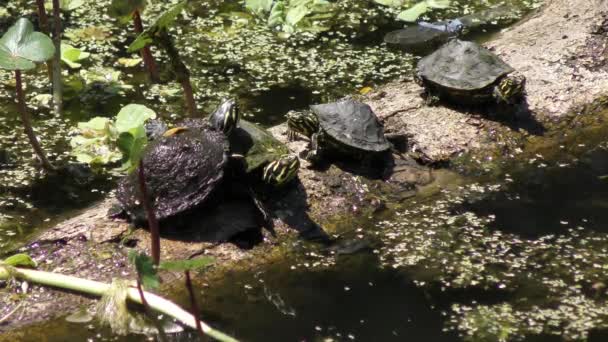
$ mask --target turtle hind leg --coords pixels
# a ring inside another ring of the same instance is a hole
[[[270,233],[274,236],[275,234],[274,227],[274,223],[271,215],[268,209],[262,201],[257,192],[250,186],[248,188],[248,194],[253,203],[258,210],[262,219],[263,224]]]

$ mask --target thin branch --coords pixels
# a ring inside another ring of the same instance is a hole
[[[191,280],[190,273],[187,269],[185,272],[185,277],[186,287],[187,287],[190,298],[191,304],[191,313],[194,317],[198,317],[199,312]],[[201,336],[202,338],[205,335],[200,324],[200,320],[196,320],[196,328]]]
[[[56,169],[53,166],[49,161],[46,156],[33,130],[32,126],[31,119],[27,110],[23,88],[21,70],[15,70],[16,89],[18,104],[19,111],[26,135],[27,135],[31,145],[37,157],[40,161],[43,167],[47,171],[52,171]]]
[[[141,197],[140,200],[142,203],[148,220],[148,224],[151,234],[151,253],[154,264],[158,266],[160,262],[160,233],[159,224],[149,197],[147,190],[145,178],[144,163],[142,158],[139,163],[138,172],[139,187]]]
[[[157,66],[153,57],[151,53],[150,46],[148,45],[143,48],[140,51],[145,66],[148,71],[151,81],[155,82],[160,79],[158,72]],[[143,26],[141,18],[139,11],[135,11],[133,14],[133,20],[136,34],[139,34],[143,32]]]

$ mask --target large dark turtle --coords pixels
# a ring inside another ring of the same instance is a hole
[[[418,64],[415,79],[418,83],[426,89],[427,101],[430,104],[436,101],[440,98],[458,103],[477,104],[489,101],[493,99],[500,103],[513,103],[520,99],[524,93],[525,78],[493,53],[477,44],[472,42],[453,39],[431,54],[421,59]]]
[[[337,102],[310,106],[311,111],[288,113],[287,120],[290,138],[294,138],[296,134],[301,134],[311,139],[311,150],[308,154],[308,159],[314,162],[318,161],[324,152],[337,152],[343,155],[354,157],[359,159],[372,154],[374,155],[388,151],[392,147],[384,135],[384,128],[370,107],[366,104],[348,98]]]
[[[142,155],[148,193],[156,216],[160,221],[188,211],[201,205],[208,200],[222,181],[229,161],[229,143],[226,135],[233,131],[238,122],[239,116],[238,108],[233,100],[228,100],[217,109],[207,120],[199,119],[186,119],[175,128],[167,131],[163,134],[159,134],[159,129],[167,128],[161,123],[155,123],[151,129],[153,139],[146,147]],[[132,220],[138,223],[145,221],[146,215],[141,202],[137,169],[122,180],[118,187],[116,196],[122,210],[126,212]]]
[[[157,218],[163,220],[194,208],[204,203],[212,194],[224,177],[224,171],[229,159],[229,144],[224,134],[210,129],[202,129],[194,127],[190,127],[178,133],[158,138],[148,144],[142,156],[149,198]],[[123,210],[127,212],[132,220],[139,223],[145,221],[146,217],[141,201],[138,179],[138,171],[131,173],[119,183],[116,196]]]

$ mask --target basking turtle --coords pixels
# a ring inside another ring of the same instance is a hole
[[[295,177],[298,171],[300,165],[298,157],[290,153],[286,145],[279,141],[274,136],[264,129],[253,123],[244,120],[240,120],[239,125],[233,132],[229,138],[231,150],[234,156],[242,156],[241,171],[248,175],[252,176],[253,180],[260,179],[265,183],[274,186],[281,186],[287,183]]]
[[[493,53],[477,44],[472,42],[453,39],[432,54],[421,59],[418,64],[415,78],[416,82],[426,89],[427,103],[431,104],[436,102],[439,98],[459,103],[476,104],[489,101],[493,99],[500,103],[512,104],[521,99],[524,93],[525,77],[517,72]]]
[[[266,182],[273,185],[282,185],[293,179],[299,166],[299,161],[288,155],[285,147],[265,131],[248,122],[241,123],[246,128],[236,127],[239,121],[238,107],[232,99],[223,103],[208,119],[187,119],[150,142],[146,147],[142,156],[149,195],[157,218],[163,220],[189,211],[204,204],[220,186],[227,175],[238,175],[230,182],[240,180],[238,176],[243,171],[250,175],[261,168],[260,177]],[[132,220],[141,223],[146,218],[139,194],[138,172],[132,172],[118,185],[117,198],[123,211],[127,212]],[[234,170],[229,161],[233,157],[229,151],[232,144],[241,155],[235,158],[247,161],[247,168]],[[239,182],[239,187],[247,189],[246,193],[251,196],[267,221],[268,215],[248,183]],[[247,141],[251,141],[252,145],[246,145]],[[243,136],[250,137],[243,141]]]
[[[296,134],[301,134],[311,139],[311,150],[306,157],[313,163],[319,161],[325,152],[336,152],[342,155],[349,156],[361,159],[367,156],[380,154],[389,150],[392,146],[385,137],[382,125],[370,107],[366,104],[348,98],[337,102],[310,106],[311,111],[297,112],[288,112],[287,119],[290,140],[294,138]]]
[[[421,21],[413,25],[387,33],[384,37],[384,41],[390,46],[395,46],[405,51],[421,55],[425,55],[439,47],[451,39],[460,37],[478,32],[483,32],[505,26],[517,20],[520,16],[519,12],[514,7],[507,5],[499,5],[455,19],[435,22],[429,22]]]
[[[396,46],[405,51],[422,55],[431,51],[437,48],[452,38],[460,36],[464,30],[464,24],[458,19],[433,23],[424,22],[420,22],[416,25],[389,32],[384,36],[384,40],[387,44]]]

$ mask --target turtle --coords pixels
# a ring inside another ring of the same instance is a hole
[[[213,130],[210,126],[184,126],[179,130],[170,131],[148,143],[142,155],[142,160],[148,193],[155,214],[158,220],[162,221],[200,206],[209,199],[222,182],[226,169],[229,164],[229,143],[227,138],[221,131]],[[116,197],[122,210],[127,213],[130,219],[137,224],[145,223],[146,215],[141,201],[138,178],[138,168],[122,179],[117,190]]]
[[[295,112],[290,112],[286,115],[288,127],[288,136],[292,141],[299,133],[309,138],[311,142],[311,149],[306,158],[314,164],[321,160],[326,152],[334,153],[358,159],[366,159],[370,156],[375,156],[391,150],[392,146],[385,136],[383,126],[368,104],[362,103],[351,98],[346,98],[336,102],[314,105],[310,106],[311,111]]]
[[[434,22],[430,22],[420,21],[414,25],[389,32],[385,35],[383,40],[387,45],[397,47],[404,51],[420,55],[425,55],[440,47],[451,39],[466,36],[474,35],[508,25],[519,18],[517,9],[505,4],[502,4],[477,12],[453,19]]]
[[[287,150],[274,142],[270,143],[272,136],[249,122],[240,123],[238,107],[234,100],[227,100],[207,119],[187,119],[147,144],[142,156],[148,191],[156,215],[159,221],[163,221],[199,207],[209,201],[230,175],[229,182],[238,181],[243,172],[247,174],[254,174],[257,169],[262,169],[260,173],[263,181],[274,186],[280,186],[290,181],[297,173],[299,161],[287,155]],[[147,217],[141,203],[139,191],[138,172],[133,172],[120,182],[116,196],[122,209],[135,223],[143,223]],[[245,188],[267,221],[268,214],[249,185],[249,178],[244,184],[240,182],[235,188]],[[248,141],[254,142],[247,149],[242,137],[249,129],[253,132]],[[238,152],[243,154],[232,154],[230,149],[233,145]],[[243,159],[248,163],[246,168],[241,167]]]
[[[418,63],[415,78],[416,82],[425,88],[427,104],[433,104],[440,98],[457,103],[470,104],[478,104],[494,100],[499,103],[514,104],[524,96],[525,77],[516,71],[497,56],[488,50],[473,42],[453,39],[431,54],[421,59]]]
[[[286,184],[296,176],[300,165],[299,158],[295,155],[291,154],[286,145],[278,140],[268,131],[251,122],[244,120],[240,120],[238,126],[229,137],[230,147],[234,157],[241,157],[241,172],[250,176],[253,180],[260,179],[266,184],[275,187],[279,187]]]
[[[389,45],[398,47],[404,51],[422,55],[436,49],[450,39],[460,36],[464,32],[465,28],[464,24],[458,19],[432,23],[420,21],[416,26],[411,26],[401,29],[389,32],[384,37],[383,41]]]

